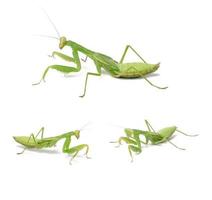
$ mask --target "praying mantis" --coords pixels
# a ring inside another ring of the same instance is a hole
[[[179,130],[176,126],[172,126],[161,129],[160,130],[156,132],[147,120],[145,120],[145,124],[146,124],[148,130],[147,131],[135,129],[130,129],[128,128],[124,129],[126,135],[125,137],[121,137],[116,141],[110,142],[113,143],[118,143],[119,145],[119,147],[122,143],[122,141],[128,144],[128,150],[131,158],[131,162],[133,162],[133,157],[132,152],[139,154],[142,152],[142,148],[141,144],[145,144],[146,145],[150,143],[152,145],[157,145],[163,143],[168,142],[177,148],[182,150],[186,150],[184,148],[180,148],[170,141],[171,140],[174,133],[177,132],[187,136],[198,136],[196,135],[189,135]],[[145,140],[146,141],[144,141],[140,139],[140,135],[144,136]]]
[[[160,63],[155,64],[151,64],[145,61],[137,51],[130,45],[126,46],[119,62],[104,54],[93,51],[73,41],[69,40],[63,36],[61,37],[55,26],[47,14],[48,18],[57,33],[58,37],[46,36],[59,40],[59,48],[61,51],[64,47],[68,47],[72,49],[72,57],[57,51],[53,51],[52,57],[56,56],[75,65],[75,67],[56,64],[48,66],[43,73],[40,81],[32,85],[37,85],[44,81],[50,68],[65,74],[80,72],[81,68],[81,61],[79,56],[79,52],[87,56],[85,61],[89,58],[94,62],[97,72],[87,72],[85,81],[83,94],[79,97],[84,97],[86,93],[88,80],[88,76],[101,76],[102,72],[102,69],[108,72],[113,78],[142,78],[152,86],[159,89],[165,89],[168,87],[159,87],[147,79],[146,75],[153,73],[160,67]],[[163,143],[168,142],[177,148],[182,150],[186,150],[177,146],[170,141],[172,138],[174,133],[177,132],[181,133],[187,136],[198,136],[196,135],[189,135],[181,131],[175,126],[166,127],[156,132],[147,120],[144,120],[148,130],[142,130],[126,128],[124,129],[126,136],[118,138],[118,141],[112,142],[121,145],[123,141],[128,145],[128,149],[132,162],[133,160],[133,152],[139,154],[142,152],[142,144],[147,145],[147,144],[156,145]],[[88,155],[89,147],[86,143],[71,147],[71,140],[74,136],[78,140],[80,136],[80,130],[71,131],[52,137],[43,138],[44,132],[44,127],[42,127],[35,136],[33,133],[29,136],[15,136],[13,137],[16,142],[24,146],[23,151],[17,154],[22,154],[27,149],[37,149],[50,148],[56,145],[59,141],[63,139],[65,140],[62,149],[63,153],[71,154],[72,156],[70,163],[77,156],[80,151],[85,150],[85,156],[89,159]],[[130,49],[137,55],[141,62],[131,62],[125,63],[124,60],[129,49]],[[139,137],[143,135],[145,141]],[[40,139],[37,138],[41,135]]]
[[[157,86],[147,79],[145,76],[156,71],[160,67],[160,63],[155,64],[151,64],[147,63],[131,45],[127,45],[119,62],[108,56],[98,52],[93,51],[73,41],[69,40],[65,37],[61,37],[56,27],[48,16],[47,16],[54,28],[57,33],[58,37],[54,37],[48,36],[59,40],[59,49],[63,49],[65,47],[69,47],[72,49],[72,53],[73,57],[71,57],[60,52],[54,51],[51,56],[54,57],[56,56],[68,62],[70,62],[76,65],[76,67],[60,65],[59,64],[48,66],[45,70],[40,81],[32,85],[37,85],[41,83],[41,81],[45,81],[46,76],[49,70],[52,69],[56,70],[65,74],[80,72],[81,68],[81,64],[79,56],[79,52],[86,55],[86,59],[89,58],[93,61],[96,67],[97,72],[88,72],[86,76],[84,87],[84,93],[79,97],[84,97],[86,93],[88,78],[90,76],[101,76],[103,69],[109,73],[112,77],[119,78],[136,78],[141,77],[151,85],[159,89],[165,89],[168,87],[161,87]],[[142,62],[124,63],[124,59],[129,49],[130,49],[140,58]]]
[[[86,150],[85,154],[87,158],[89,158],[88,156],[89,146],[86,144],[82,144],[72,147],[70,147],[72,137],[74,137],[77,139],[79,139],[80,135],[80,131],[78,130],[72,131],[65,133],[52,137],[47,137],[45,138],[43,137],[44,133],[44,128],[43,126],[35,136],[33,133],[29,136],[15,136],[13,137],[16,142],[24,146],[24,148],[22,152],[16,154],[23,154],[26,149],[35,149],[50,148],[56,145],[57,142],[63,139],[65,139],[62,150],[64,154],[65,153],[73,155],[70,161],[70,165],[71,163],[71,162],[77,155],[80,151],[84,149]],[[39,140],[38,137],[41,133],[41,137]]]

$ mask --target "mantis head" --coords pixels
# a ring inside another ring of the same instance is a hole
[[[132,129],[127,128],[124,130],[126,134],[128,137],[132,137],[134,133],[134,130]]]
[[[74,133],[75,136],[78,140],[80,136],[80,131],[79,130],[75,130]]]
[[[60,50],[61,49],[67,44],[67,40],[66,37],[62,36],[64,37],[60,37],[60,38],[59,41],[60,39],[59,45]]]

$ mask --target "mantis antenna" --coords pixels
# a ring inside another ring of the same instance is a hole
[[[33,36],[45,37],[46,38],[50,38],[58,40],[60,39],[54,36],[44,35],[40,34],[36,34]]]
[[[87,128],[90,123],[91,125],[91,122],[89,121],[86,123],[79,129],[80,131],[85,130],[86,126]]]
[[[60,38],[60,35],[58,30],[56,26],[51,19],[48,14],[44,9],[42,9],[45,14],[47,17],[49,21],[53,27],[56,32],[58,37]]]

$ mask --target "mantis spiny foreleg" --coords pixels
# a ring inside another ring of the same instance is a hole
[[[140,78],[141,77],[150,84],[150,85],[159,89],[166,89],[169,87],[160,87],[154,84],[150,81],[143,75],[140,74]],[[130,71],[133,70],[135,72],[139,72],[135,67],[131,66],[132,67],[128,67],[130,68],[126,71]]]
[[[71,158],[70,163],[71,165],[71,162],[77,155],[81,150],[86,149],[86,150],[85,154],[87,159],[91,158],[87,156],[89,155],[87,155],[89,150],[89,146],[86,144],[80,144],[82,145],[78,145],[66,150],[66,154],[67,153],[73,154],[74,153],[73,157]]]
[[[81,65],[79,57],[77,50],[73,50],[73,58],[59,52],[53,52],[52,56],[56,55],[60,57],[62,59],[67,61],[71,61],[75,63],[76,65],[76,67],[73,67],[61,65],[52,65],[47,67],[42,76],[41,80],[37,83],[36,83],[32,85],[37,85],[41,83],[42,80],[45,81],[45,78],[49,70],[50,69],[54,69],[61,72],[66,74],[68,73],[75,72],[79,72],[81,68]]]
[[[72,160],[71,158],[70,163],[71,165],[71,161],[75,158],[79,152],[85,148],[86,148],[86,150],[85,154],[87,158],[89,158],[88,155],[87,156],[89,150],[89,146],[87,144],[83,144],[72,147],[70,147],[71,139],[71,135],[66,135],[65,139],[66,137],[63,147],[63,152],[66,153],[71,154],[75,154],[72,156]]]
[[[49,56],[54,58],[55,56],[55,55],[64,60],[68,62],[75,62],[75,59],[62,53],[55,51],[52,53],[53,54]]]
[[[118,143],[120,144],[116,147],[119,147],[120,146],[122,141],[126,143],[127,145],[128,143],[128,150],[131,158],[131,162],[133,162],[133,160],[132,151],[136,153],[141,153],[142,149],[140,145],[140,141],[137,141],[137,138],[135,138],[127,136],[128,137],[120,137],[118,141],[112,142],[110,143]]]

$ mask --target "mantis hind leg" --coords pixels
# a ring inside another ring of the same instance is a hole
[[[97,76],[101,76],[101,68],[99,64],[95,61],[94,62],[96,66],[97,72],[99,73],[95,73],[89,72],[87,73],[84,87],[84,91],[82,95],[79,97],[84,97],[86,93],[87,86],[88,76],[90,75]]]
[[[176,131],[186,136],[193,137],[198,136],[198,134],[192,135],[185,133],[178,129],[176,129]]]
[[[156,133],[152,126],[147,119],[146,121],[145,119],[145,123],[150,133],[151,131],[151,130],[155,133]]]
[[[184,148],[179,147],[173,143],[169,140],[167,140],[169,143],[178,149],[183,150],[187,150]]]
[[[167,89],[169,87],[161,87],[154,84],[145,77],[146,76],[141,75],[142,78],[146,81],[152,86],[159,89]]]
[[[130,67],[127,71],[133,70],[138,73],[139,73],[140,77],[141,77],[146,81],[152,86],[159,89],[166,89],[169,87],[160,87],[154,84],[145,77],[144,75],[140,74],[138,70],[134,67]]]
[[[43,139],[44,131],[44,127],[42,127],[39,131],[35,137],[36,139],[38,137],[41,132],[41,139]]]
[[[72,62],[76,63],[76,67],[73,67],[61,65],[52,65],[47,67],[44,72],[41,79],[38,83],[33,84],[33,85],[37,85],[41,83],[41,81],[44,81],[45,83],[45,78],[47,74],[50,69],[53,69],[66,74],[73,72],[79,72],[81,69],[81,64],[79,58],[78,52],[77,51],[73,51],[73,56],[74,58],[68,56],[59,52],[53,52],[52,56],[56,55],[64,60],[68,61],[72,61]]]
[[[127,45],[125,48],[124,52],[119,63],[121,63],[119,64],[123,63],[124,59],[129,48],[141,59],[145,64],[146,62],[138,53],[131,45]]]
[[[26,144],[28,144],[31,138],[32,138],[35,144],[37,144],[36,139],[37,135],[38,136],[37,134],[35,138],[34,134],[31,134]],[[24,147],[23,151],[22,151],[16,154],[18,154],[19,155],[24,153],[27,148],[28,147]],[[38,134],[40,132],[39,130]]]
[[[31,138],[33,138],[35,144],[37,144],[36,140],[35,140],[39,135],[41,132],[41,139],[43,139],[44,129],[44,127],[42,127],[38,132],[35,137],[34,134],[31,134],[27,142],[28,144]],[[16,153],[19,155],[24,153],[27,148],[28,147],[24,147],[23,151],[19,153]]]

